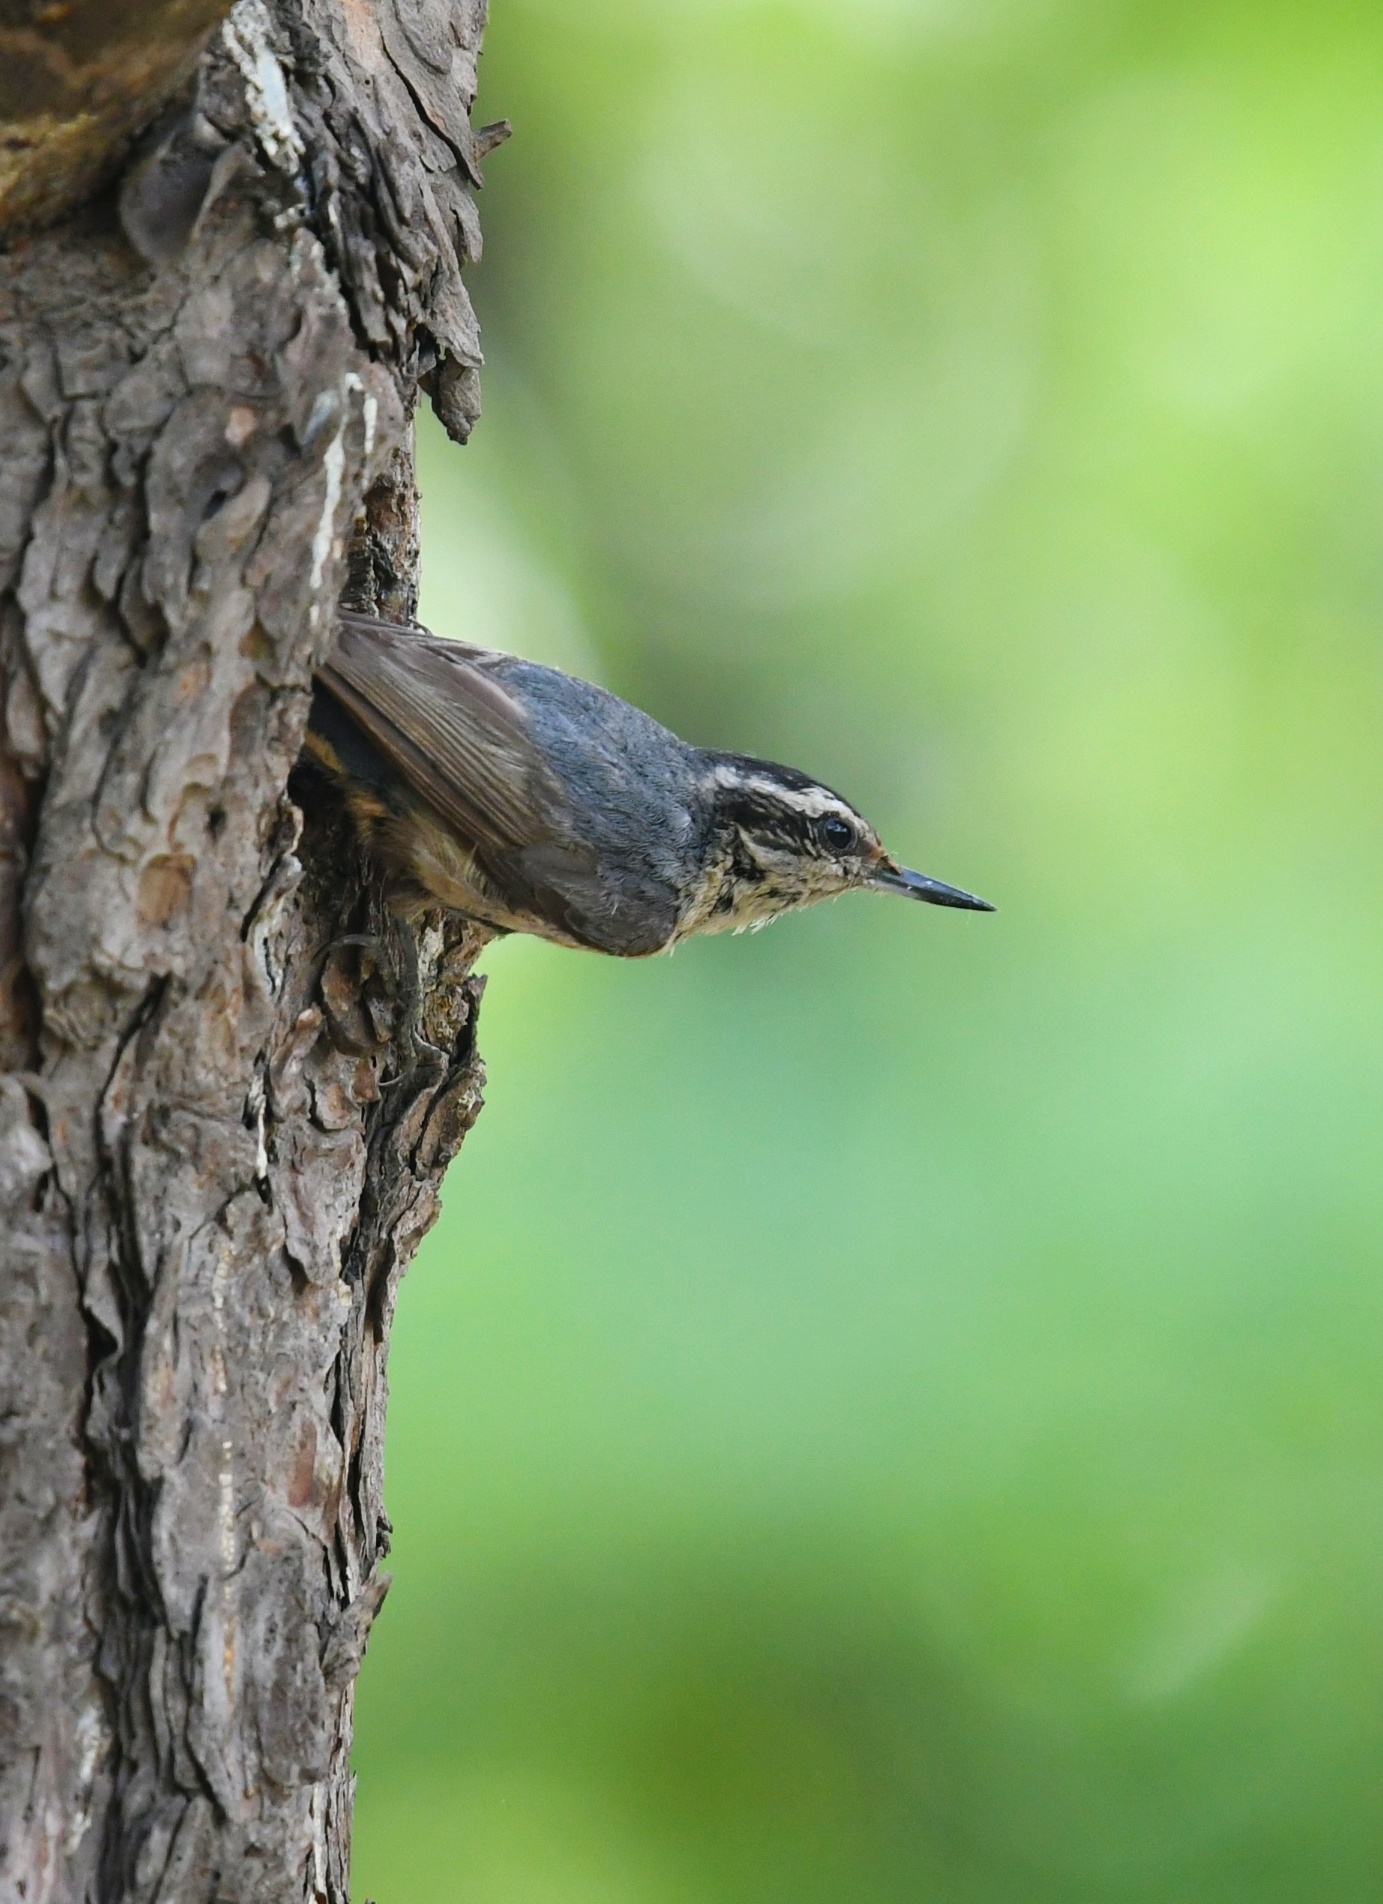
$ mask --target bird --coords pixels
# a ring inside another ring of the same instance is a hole
[[[695,934],[759,927],[786,912],[855,890],[885,892],[940,906],[982,912],[996,910],[984,899],[899,864],[861,813],[833,789],[789,765],[687,743],[644,712],[599,686],[515,655],[433,635],[424,628],[341,611],[332,648],[317,670],[305,742],[306,757],[338,788],[362,845],[388,876],[394,908],[407,918],[439,905],[497,934],[529,933],[564,946],[635,958],[667,951]]]

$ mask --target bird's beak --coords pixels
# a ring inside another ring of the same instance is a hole
[[[879,868],[869,882],[876,889],[899,893],[925,903],[947,907],[987,912],[998,910],[993,904],[977,896],[915,871],[891,863]]]

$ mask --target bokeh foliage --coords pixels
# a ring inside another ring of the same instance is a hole
[[[849,792],[907,860],[997,899],[993,920],[864,899],[641,965],[512,942],[493,949],[483,1023],[490,1105],[449,1182],[447,1215],[405,1285],[393,1351],[389,1470],[398,1577],[361,1682],[356,1893],[406,1904],[1365,1904],[1383,1870],[1383,1409],[1383,1024],[1379,1018],[1383,677],[1383,15],[1368,5],[1208,0],[495,0],[480,107],[517,123],[486,187],[486,419],[465,453],[426,435],[426,614],[437,626],[595,674],[695,739],[789,757]]]

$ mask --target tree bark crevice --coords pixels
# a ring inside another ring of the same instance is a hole
[[[0,5],[0,228],[41,227],[71,210],[100,187],[130,141],[186,79],[207,37],[228,9],[228,0],[72,0],[44,7],[7,1]]]

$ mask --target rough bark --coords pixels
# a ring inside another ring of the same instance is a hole
[[[396,926],[333,808],[307,780],[292,782],[312,677],[340,598],[397,617],[414,606],[417,556],[410,413],[420,385],[461,438],[476,414],[478,339],[459,268],[476,250],[477,139],[469,125],[484,0],[240,0],[118,189],[0,257],[0,1220],[0,1899],[148,1901],[346,1898],[353,1679],[388,1578],[381,1464],[387,1340],[399,1275],[435,1214],[439,1177],[479,1108],[474,935],[439,920],[416,934]],[[44,202],[69,204],[86,156]]]

